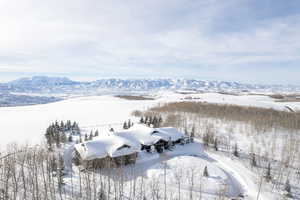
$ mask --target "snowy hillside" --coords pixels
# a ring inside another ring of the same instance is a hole
[[[208,91],[235,91],[239,92],[243,91],[262,92],[295,92],[300,91],[300,86],[282,85],[269,85],[247,84],[235,82],[221,81],[210,81],[190,79],[127,79],[102,79],[90,82],[79,82],[73,81],[67,78],[36,76],[38,77],[27,78],[23,78],[6,83],[0,84],[0,92],[9,91],[9,92],[30,93],[65,93],[72,94],[77,93],[92,94],[108,92],[120,92],[145,91],[168,90],[185,90]]]

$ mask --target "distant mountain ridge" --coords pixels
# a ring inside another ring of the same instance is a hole
[[[115,91],[144,91],[167,90],[188,90],[211,91],[258,91],[299,92],[300,90],[300,86],[284,85],[272,85],[250,84],[246,84],[237,82],[223,81],[210,81],[191,79],[118,79],[114,78],[108,79],[101,79],[96,81],[86,82],[73,81],[65,77],[34,76],[30,78],[22,78],[9,82],[0,84],[0,92],[39,93],[91,93],[100,92],[104,90]]]

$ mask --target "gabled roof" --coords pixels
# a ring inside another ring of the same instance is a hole
[[[100,139],[96,139],[92,141],[88,141],[80,144],[75,145],[75,148],[80,155],[82,159],[87,160],[91,160],[99,158],[104,158],[108,156],[112,157],[116,157],[126,155],[128,155],[139,151],[141,145],[137,145],[123,137],[121,137],[114,135],[110,135],[112,136],[105,136],[97,137]]]

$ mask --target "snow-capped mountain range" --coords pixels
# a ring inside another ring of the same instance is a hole
[[[248,84],[236,82],[220,81],[209,81],[189,79],[117,79],[113,78],[109,79],[101,79],[96,81],[84,82],[73,81],[68,78],[40,76],[34,76],[36,77],[18,79],[10,82],[0,84],[0,93],[10,92],[19,93],[39,93],[48,94],[63,93],[70,94],[75,93],[95,93],[103,91],[109,91],[113,92],[122,91],[131,91],[135,92],[142,91],[173,90],[185,90],[208,91],[242,91],[287,92],[300,92],[300,86],[288,85],[270,85]]]

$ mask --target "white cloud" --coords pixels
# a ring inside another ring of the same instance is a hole
[[[267,63],[290,62],[299,63],[300,36],[300,16],[296,15],[272,17],[255,21],[250,28],[226,27],[231,22],[222,18],[222,16],[228,16],[232,10],[247,7],[247,3],[235,0],[222,1],[216,0],[203,1],[185,0],[155,0],[149,1],[141,0],[115,1],[93,0],[86,1],[82,0],[27,0],[23,1],[13,0],[2,0],[0,4],[0,22],[1,26],[0,39],[0,72],[24,72],[58,74],[79,74],[83,72],[90,76],[112,75],[141,76],[146,72],[148,77],[150,72],[163,69],[165,75],[172,70],[185,75],[200,73],[211,76],[212,73],[236,70],[239,65],[242,71],[245,65],[249,68],[250,64],[263,66]],[[253,19],[240,18],[237,25]],[[159,76],[160,72],[152,72],[153,76]],[[215,77],[227,76],[225,74],[216,74]],[[223,29],[218,29],[219,25],[225,25]]]

